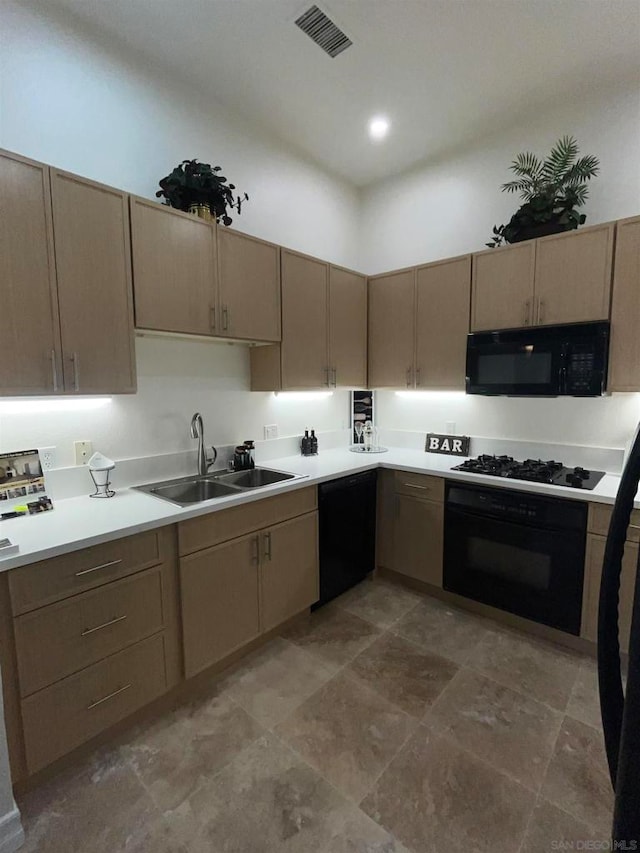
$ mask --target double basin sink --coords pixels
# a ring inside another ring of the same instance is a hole
[[[264,468],[256,468],[248,470],[223,472],[179,478],[135,487],[137,490],[168,501],[183,507],[217,498],[225,497],[291,480],[302,479],[301,475],[297,475]]]

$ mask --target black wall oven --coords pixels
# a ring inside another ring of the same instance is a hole
[[[466,391],[471,394],[523,396],[601,396],[606,387],[609,337],[609,322],[596,322],[469,334],[467,342]]]
[[[587,520],[587,503],[544,497],[516,491],[448,482],[446,495],[444,565],[444,589],[575,635],[580,633]]]

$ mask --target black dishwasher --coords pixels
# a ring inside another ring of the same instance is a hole
[[[319,510],[320,599],[313,607],[318,608],[364,579],[375,567],[376,489],[377,476],[375,470],[336,479],[320,485],[318,490]]]

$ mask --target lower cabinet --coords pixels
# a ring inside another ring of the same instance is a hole
[[[393,531],[393,569],[399,573],[438,587],[442,587],[444,504],[396,494],[396,501]]]
[[[587,538],[587,547],[585,563],[585,581],[583,601],[581,636],[593,642],[597,642],[599,596],[606,537],[599,535],[589,534]],[[628,648],[631,624],[634,590],[639,551],[639,543],[627,540],[625,544],[620,582],[619,605],[619,640],[622,651],[627,652]]]
[[[185,675],[190,677],[224,659],[256,638],[310,607],[318,598],[319,576],[317,494],[314,486],[201,517],[179,524],[180,565]]]

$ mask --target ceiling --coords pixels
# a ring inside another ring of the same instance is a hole
[[[640,4],[635,0],[316,0],[320,6],[348,35],[354,44],[333,60],[294,25],[294,19],[314,2],[302,0],[49,0],[101,37],[115,38],[139,57],[165,66],[171,73],[194,85],[352,184],[362,186],[434,158],[529,115],[543,104],[586,95],[595,87],[619,80],[640,80]],[[367,136],[367,120],[375,113],[387,114],[393,125],[385,142],[372,143]]]

